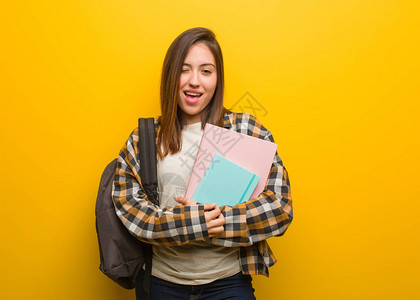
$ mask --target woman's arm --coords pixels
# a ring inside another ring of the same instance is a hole
[[[289,226],[293,218],[292,200],[290,190],[290,185],[287,171],[282,164],[278,155],[276,154],[268,179],[265,189],[258,197],[232,207],[226,206],[221,207],[226,222],[225,231],[216,235],[211,241],[213,244],[228,246],[247,246],[274,236],[279,236],[283,235]]]
[[[227,246],[247,246],[274,236],[279,236],[283,235],[292,221],[293,217],[292,201],[288,173],[276,151],[264,190],[258,197],[231,207],[225,206],[221,208],[226,221],[225,231],[212,238],[211,242],[218,245]],[[269,141],[274,143],[274,139],[270,131],[266,128],[253,116],[247,113],[236,114],[236,131]]]
[[[259,241],[267,239],[273,236],[280,236],[284,234],[293,219],[292,201],[290,189],[290,184],[287,171],[284,166],[279,156],[276,151],[266,185],[262,193],[258,197],[232,207],[228,206],[222,206],[221,209],[226,221],[225,230],[209,240],[210,242],[217,245],[230,247],[245,246],[251,245]],[[273,142],[275,142],[270,132],[254,119],[259,128],[266,131],[263,139]],[[196,203],[189,199],[179,198],[175,200],[184,205],[192,205]]]
[[[139,164],[137,144],[138,140],[138,129],[135,129],[120,152],[113,186],[112,195],[117,215],[129,231],[132,234],[142,241],[154,244],[167,245],[182,245],[187,243],[192,240],[203,240],[223,230],[224,219],[219,208],[212,204],[189,206],[180,206],[160,208],[148,201],[147,196],[142,190],[139,172],[141,166]]]

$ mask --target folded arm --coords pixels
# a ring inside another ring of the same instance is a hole
[[[279,156],[276,151],[266,185],[262,193],[256,198],[251,199],[246,202],[238,204],[232,207],[228,206],[222,206],[221,210],[226,222],[225,226],[225,230],[208,241],[214,244],[229,247],[248,246],[271,237],[283,235],[289,226],[293,218],[292,201],[290,189],[290,184],[287,171],[284,166]],[[178,199],[178,202],[185,205],[192,205],[196,203],[188,199]],[[274,142],[274,140],[268,129],[264,139]]]
[[[128,230],[132,234],[144,242],[169,246],[185,244],[193,240],[203,240],[223,230],[224,219],[215,206],[210,204],[202,204],[194,206],[183,206],[167,207],[161,208],[148,201],[147,195],[143,191],[139,174],[140,167],[138,157],[137,140],[138,142],[138,132],[137,128],[131,135],[121,151],[118,158],[118,162],[113,185],[112,195],[117,215]]]

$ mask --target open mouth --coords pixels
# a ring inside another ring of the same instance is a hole
[[[204,94],[199,93],[185,92],[184,91],[185,98],[187,102],[192,104],[197,102],[201,97]]]

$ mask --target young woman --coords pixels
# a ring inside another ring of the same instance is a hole
[[[138,127],[134,130],[121,150],[113,188],[113,198],[118,215],[129,231],[139,239],[153,245],[153,258],[150,294],[152,299],[255,299],[250,274],[262,274],[268,276],[268,270],[276,261],[266,241],[270,237],[283,235],[293,218],[289,179],[280,157],[275,155],[265,189],[258,197],[232,207],[226,206],[219,207],[214,204],[200,204],[181,197],[185,191],[205,125],[209,123],[273,142],[272,134],[251,114],[231,112],[223,106],[224,76],[222,52],[213,32],[205,28],[194,28],[184,32],[175,39],[168,50],[163,65],[160,96],[161,102],[161,115],[156,121],[158,163],[157,167],[160,207],[150,203],[142,189],[139,173],[140,167],[138,157]]]

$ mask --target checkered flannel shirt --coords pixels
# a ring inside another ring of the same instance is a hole
[[[268,276],[268,268],[275,264],[276,260],[266,240],[271,237],[283,235],[293,219],[292,202],[288,174],[277,152],[274,158],[266,185],[262,193],[257,197],[231,207],[222,205],[221,210],[226,222],[224,232],[217,234],[214,238],[209,238],[204,213],[204,203],[191,206],[160,207],[151,203],[142,189],[139,173],[140,168],[138,152],[138,127],[131,134],[120,152],[114,181],[112,194],[117,215],[130,232],[140,240],[148,243],[171,246],[187,244],[191,241],[206,241],[220,246],[231,247],[240,247],[240,261],[243,274],[260,274]],[[231,113],[224,116],[224,128],[274,142],[272,135],[256,118],[247,113]],[[159,131],[159,125],[155,119],[155,132]]]

